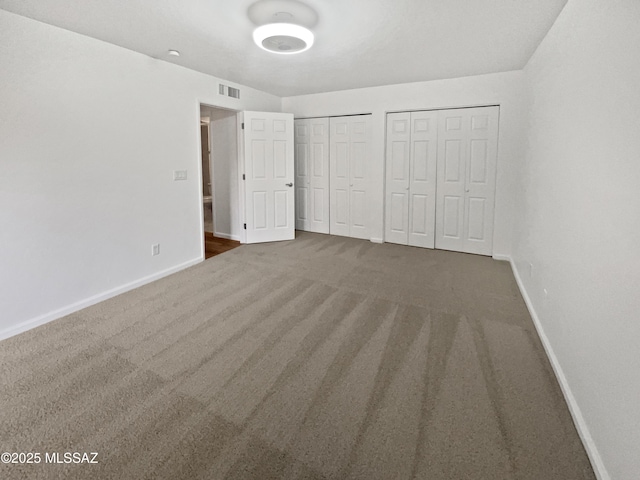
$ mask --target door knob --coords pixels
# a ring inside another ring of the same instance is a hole
[[[286,186],[291,187],[293,186],[293,183],[287,183]]]

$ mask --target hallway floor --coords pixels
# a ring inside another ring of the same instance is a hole
[[[205,236],[204,240],[205,244],[205,259],[208,259],[212,257],[220,254],[240,246],[240,242],[223,238],[215,237],[212,233],[205,231]]]

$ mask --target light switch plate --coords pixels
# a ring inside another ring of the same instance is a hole
[[[174,181],[187,180],[187,170],[175,170],[174,173]]]

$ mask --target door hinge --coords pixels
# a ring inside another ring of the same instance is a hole
[[[246,231],[247,227],[246,223],[244,223],[244,224],[244,228]]]
[[[246,123],[242,122],[241,127],[243,130],[245,128],[245,124]]]
[[[242,176],[243,181],[244,180],[246,180],[246,177],[244,173]]]

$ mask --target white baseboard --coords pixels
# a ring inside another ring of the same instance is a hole
[[[218,232],[214,232],[214,236],[216,237],[233,240],[236,241],[240,241],[240,237],[238,236],[225,233]]]
[[[373,237],[369,240],[373,243],[383,244],[383,238]]]
[[[492,258],[499,260],[504,260],[509,261],[519,289],[529,311],[537,332],[557,378],[573,419],[575,425],[589,458],[595,474],[598,480],[612,480],[606,469],[598,450],[592,437],[580,408],[572,392],[562,368],[545,333],[539,318],[528,294],[525,289],[518,271],[512,259],[508,256],[497,255]]]
[[[6,339],[36,327],[57,319],[118,295],[182,270],[201,262],[204,258],[200,257],[181,264],[145,277],[77,302],[62,308],[10,327],[0,331],[0,340]]]
[[[511,263],[511,257],[508,255],[499,254],[495,254],[491,257],[495,260],[500,261],[506,261]]]

